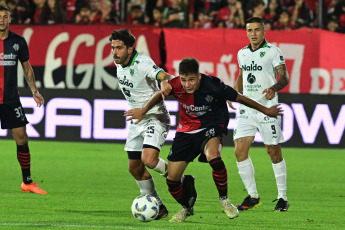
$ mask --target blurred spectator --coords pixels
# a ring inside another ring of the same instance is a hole
[[[40,17],[43,7],[45,3],[45,0],[33,0],[33,1],[35,5],[35,10],[33,16],[33,23],[38,24],[40,21]]]
[[[154,20],[153,25],[156,27],[161,27],[164,25],[162,24],[163,18],[163,14],[164,8],[162,7],[155,7],[153,10],[153,18]]]
[[[187,14],[188,6],[186,2],[186,0],[170,0],[171,6],[164,9],[163,16],[163,25],[164,27],[177,28],[186,28],[187,26]]]
[[[330,19],[327,24],[326,28],[328,31],[335,32],[341,32],[340,30],[338,21],[335,19]]]
[[[64,7],[65,11],[66,18],[66,22],[73,22],[74,17],[76,10],[76,0],[62,0],[62,3]]]
[[[263,0],[253,0],[252,7],[252,13],[251,17],[257,17],[262,18],[264,17],[265,5],[265,4]]]
[[[148,24],[155,24],[154,13],[154,9],[159,8],[164,10],[164,9],[169,1],[170,0],[147,0],[146,2],[145,9],[145,13],[148,18]]]
[[[189,11],[188,9],[189,17],[189,24],[190,28],[194,28],[194,21],[198,20],[198,14],[200,10],[206,10],[208,13],[209,19],[210,21],[214,21],[216,16],[217,16],[219,9],[227,5],[227,0],[189,0]]]
[[[308,8],[307,7],[304,1],[305,0],[296,0],[295,6],[290,11],[292,15],[292,20],[294,23],[296,28],[307,27],[313,27],[313,23],[314,19],[313,12]]]
[[[65,22],[65,18],[66,18],[65,14],[61,0],[46,0],[42,9],[42,11],[40,17],[40,24],[60,24]]]
[[[134,25],[145,24],[145,16],[141,6],[139,5],[133,5],[130,10],[129,14],[127,18],[127,23]]]
[[[85,6],[81,6],[80,10],[78,14],[76,14],[75,19],[75,23],[81,25],[87,25],[91,23],[90,16],[91,18],[91,10],[88,4],[83,5]]]
[[[273,29],[276,30],[290,30],[294,29],[294,23],[288,10],[282,10],[280,14],[279,15],[278,21],[273,24]]]
[[[269,21],[271,24],[278,20],[278,17],[281,10],[281,5],[279,0],[269,0],[268,5],[269,6],[265,9],[263,19],[264,17],[265,21]]]
[[[243,25],[244,25],[244,16],[241,2],[237,0],[227,0],[228,5],[220,9],[217,16],[216,17],[215,21],[216,23],[220,20],[224,20],[227,24],[228,25],[234,23],[236,15],[237,12],[240,19],[240,24]]]
[[[103,0],[102,10],[101,23],[118,24],[119,24],[119,19],[118,21],[117,13],[113,7],[113,5],[111,1],[109,0]]]
[[[11,11],[11,23],[14,24],[27,24],[31,23],[30,14],[30,6],[28,2],[26,1],[18,1],[18,3],[14,0],[7,0],[7,4]]]
[[[209,29],[214,27],[213,22],[209,20],[209,17],[208,13],[205,9],[201,9],[198,14],[198,20],[194,22],[194,24],[193,28],[198,29]]]
[[[89,4],[91,12],[90,17],[91,24],[92,23],[99,23],[101,20],[102,13],[101,9],[101,5],[100,0],[89,0]]]
[[[216,24],[216,28],[227,28],[227,25],[225,21],[223,20],[219,20]]]

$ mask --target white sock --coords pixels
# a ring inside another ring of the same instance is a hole
[[[159,173],[160,175],[165,176],[166,176],[167,172],[167,162],[160,158],[159,157],[159,161],[155,168],[153,170]]]
[[[259,197],[256,186],[254,174],[254,167],[253,165],[250,157],[247,158],[247,159],[241,162],[237,162],[237,166],[239,170],[239,175],[240,175],[245,186],[247,190],[249,195],[254,198],[258,198]]]
[[[162,201],[158,195],[156,191],[154,181],[152,177],[151,179],[140,181],[136,181],[140,189],[140,191],[141,195],[145,195],[148,194],[156,198],[159,204],[162,204]]]
[[[287,201],[286,191],[287,189],[287,173],[286,164],[284,160],[284,158],[282,161],[276,164],[273,164],[272,162],[273,169],[275,176],[277,185],[278,193],[278,199],[281,198],[282,198]]]

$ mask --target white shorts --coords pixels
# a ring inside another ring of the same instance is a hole
[[[149,145],[161,150],[164,143],[170,127],[170,123],[169,118],[165,123],[156,118],[152,117],[150,118],[146,118],[137,124],[130,124],[129,131],[125,147],[125,151],[142,151],[144,145]]]
[[[233,134],[233,140],[235,140],[242,137],[255,136],[257,131],[259,131],[265,145],[276,145],[284,142],[284,139],[281,127],[281,118],[279,115],[278,119],[267,116],[261,112],[250,110],[252,109],[246,109],[240,108],[239,114],[237,116]]]

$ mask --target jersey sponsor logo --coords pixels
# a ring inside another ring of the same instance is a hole
[[[122,88],[123,92],[127,97],[131,97],[130,91],[125,88]]]
[[[17,51],[19,50],[19,46],[16,42],[13,46],[13,48],[16,52]]]
[[[16,62],[14,61],[0,61],[0,66],[15,66],[16,64]]]
[[[260,71],[262,70],[262,66],[258,65],[252,61],[251,65],[250,66],[246,65],[242,65],[242,69],[244,69],[246,71]]]
[[[186,111],[187,114],[192,115],[202,116],[204,114],[209,110],[209,106],[204,106],[206,105],[200,106],[191,105],[187,106],[186,104],[180,102],[180,103]]]
[[[129,82],[129,80],[125,78],[127,77],[125,76],[124,75],[124,79],[119,79],[119,83],[125,86],[127,86],[131,88],[133,88],[133,83]]]
[[[17,55],[12,53],[8,54],[0,53],[0,59],[14,59],[12,60],[16,59]]]
[[[253,84],[255,83],[256,79],[256,77],[252,74],[250,73],[247,77],[247,79],[248,83]]]

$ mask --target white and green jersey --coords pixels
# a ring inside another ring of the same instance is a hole
[[[240,69],[242,69],[243,77],[243,94],[248,97],[257,101],[265,106],[270,107],[274,105],[278,104],[278,97],[277,92],[273,100],[266,100],[265,95],[261,93],[266,89],[274,85],[277,81],[276,76],[276,72],[275,67],[286,63],[279,48],[272,44],[264,40],[260,47],[254,51],[252,49],[250,44],[239,51],[237,56],[239,64]]]
[[[124,67],[120,65],[115,63],[117,70],[117,77],[119,84],[120,88],[129,104],[130,109],[138,108],[142,108],[156,92],[160,90],[158,81],[156,78],[163,69],[155,65],[154,61],[151,58],[144,54],[140,53],[135,50],[133,53],[128,66]],[[148,111],[147,115],[154,114],[161,114],[165,113],[168,114],[164,100],[158,104]]]

